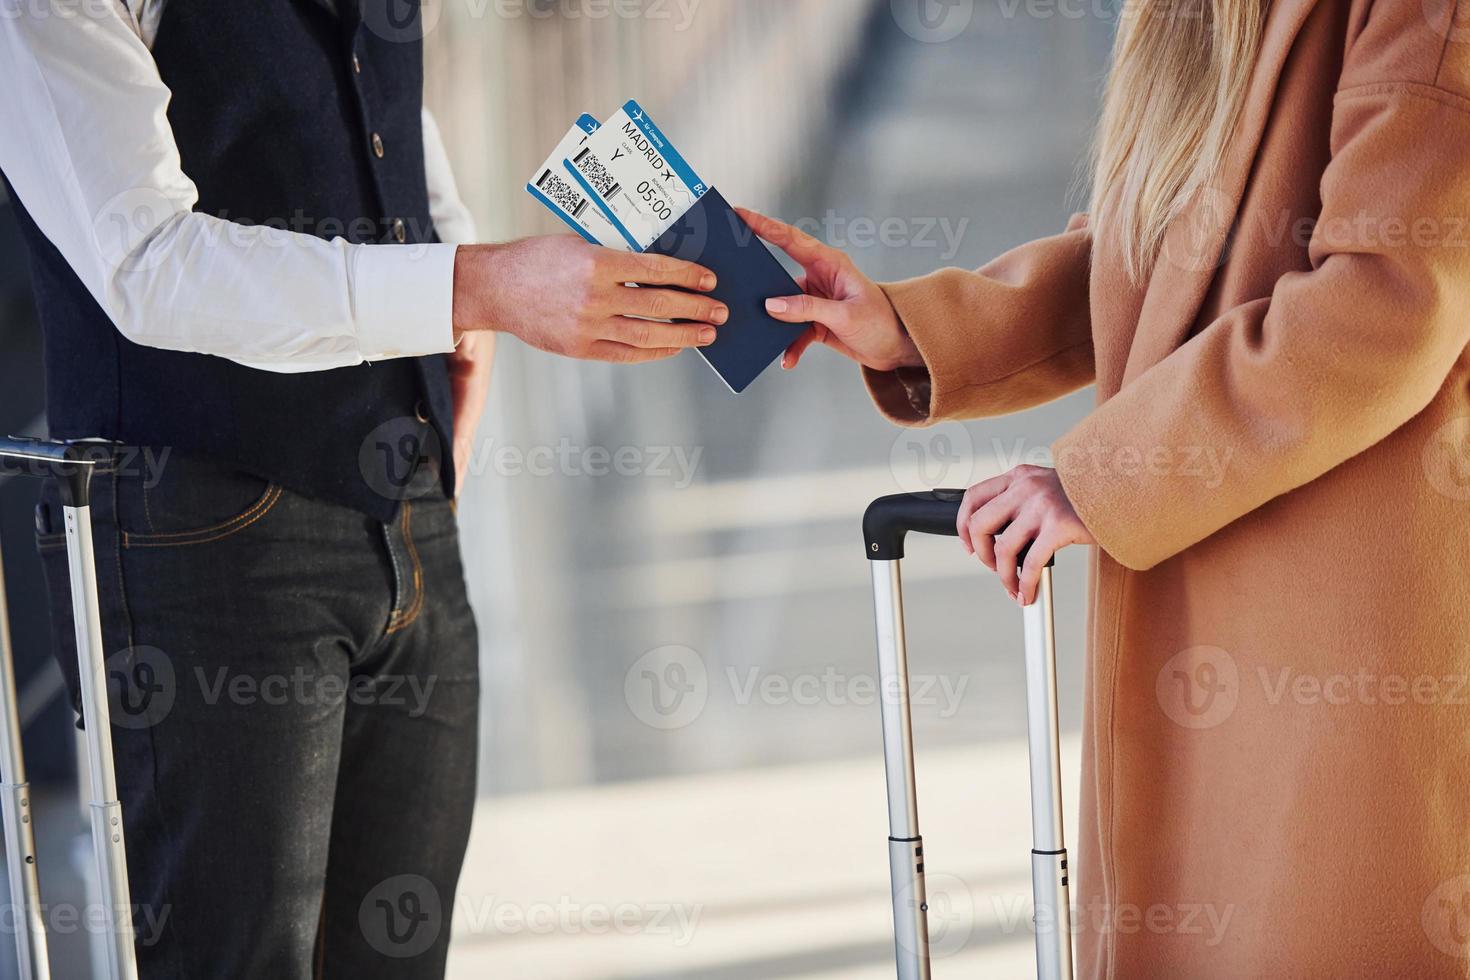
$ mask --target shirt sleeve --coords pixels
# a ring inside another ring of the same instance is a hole
[[[0,18],[0,82],[7,94],[0,102],[0,166],[29,214],[124,336],[140,345],[220,356],[251,367],[286,373],[323,370],[394,357],[451,351],[454,245],[357,245],[261,226],[243,226],[194,211],[198,189],[184,173],[166,112],[170,96],[146,47],[121,10],[110,5],[59,5]]]

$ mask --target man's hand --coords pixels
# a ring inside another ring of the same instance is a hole
[[[729,320],[728,308],[704,294],[716,287],[715,273],[692,263],[657,255],[625,253],[593,246],[572,235],[531,238],[502,245],[463,246],[458,250],[455,269],[454,328],[456,336],[487,330],[509,332],[537,349],[574,358],[625,363],[653,361],[714,342],[717,326]],[[662,323],[658,320],[685,320],[689,323]]]
[[[805,295],[770,299],[766,308],[774,319],[797,324],[809,322],[815,324],[792,344],[781,361],[784,369],[794,368],[808,347],[821,342],[860,364],[881,371],[924,364],[917,348],[903,327],[888,298],[877,284],[860,272],[846,254],[789,225],[745,209],[735,209],[758,236],[788,253],[806,272],[800,284]]]
[[[1071,544],[1094,545],[1098,544],[1079,518],[1055,470],[1024,464],[1000,476],[971,487],[966,494],[957,518],[957,532],[967,553],[978,556],[985,565],[998,573],[1007,592],[1023,606],[1034,602],[1042,570],[1058,550]],[[1018,555],[1029,546],[1023,570],[1018,573]]]
[[[469,474],[468,469],[474,453],[475,438],[488,396],[496,339],[493,333],[478,332],[465,335],[454,352],[448,356],[453,408],[454,444],[452,454],[456,475],[456,490],[461,493]]]

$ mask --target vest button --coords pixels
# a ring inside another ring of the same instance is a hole
[[[392,233],[395,240],[400,244],[406,244],[406,225],[402,218],[394,218],[392,224]]]
[[[381,135],[376,132],[372,134],[371,141],[374,154],[380,159],[384,157],[385,153],[385,147]]]
[[[354,52],[352,58],[352,66],[355,73],[360,75],[362,72],[362,65],[358,54]]]
[[[430,421],[429,414],[427,408],[422,400],[416,402],[415,407],[415,416],[418,422],[426,424]]]

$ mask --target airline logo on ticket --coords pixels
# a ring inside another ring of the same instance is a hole
[[[633,249],[641,252],[654,242],[703,197],[708,188],[635,100],[631,101],[573,152],[566,154],[564,167]]]
[[[576,154],[601,124],[591,114],[583,114],[527,184],[527,190],[583,238],[592,243],[626,251],[630,245],[583,189],[563,168],[563,162],[568,156]]]

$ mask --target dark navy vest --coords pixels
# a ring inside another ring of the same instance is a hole
[[[318,0],[172,0],[165,8],[152,53],[173,98],[168,113],[185,172],[200,189],[197,210],[235,221],[264,224],[357,243],[422,243],[436,240],[429,214],[421,120],[423,72],[418,0]],[[159,350],[133,344],[123,337],[13,196],[31,255],[36,302],[44,330],[49,425],[54,438],[96,437],[218,459],[313,497],[349,506],[386,522],[396,514],[405,450],[452,445],[452,408],[445,356],[390,360],[345,369],[290,375],[245,368],[221,357]],[[452,493],[453,466],[442,466],[446,493]]]

